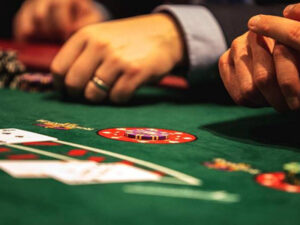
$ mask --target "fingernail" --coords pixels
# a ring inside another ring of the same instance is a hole
[[[295,4],[290,4],[292,5],[289,5],[285,8],[283,13],[284,15],[285,16],[289,14],[291,10],[295,7]]]
[[[260,21],[261,17],[262,16],[258,15],[253,17],[249,20],[248,25],[249,29],[250,29],[254,30],[258,22]]]

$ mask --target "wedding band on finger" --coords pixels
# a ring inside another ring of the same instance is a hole
[[[97,77],[93,77],[92,82],[93,80],[93,82],[96,86],[98,88],[106,92],[108,92],[110,88],[105,82]]]

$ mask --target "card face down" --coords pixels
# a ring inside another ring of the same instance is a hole
[[[0,144],[14,144],[30,142],[37,142],[50,141],[54,141],[58,139],[53,137],[52,137],[36,133],[28,131],[12,128],[9,128],[5,129],[0,129]]]

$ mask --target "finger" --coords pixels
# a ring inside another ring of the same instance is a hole
[[[111,59],[106,59],[100,66],[95,73],[95,77],[96,77],[103,81],[108,87],[112,87],[120,75],[121,74],[121,70],[123,65],[115,60]],[[107,96],[108,93],[105,91],[100,89],[95,85],[93,81],[89,81],[85,90],[84,94],[86,99],[90,101],[95,103],[103,101]]]
[[[231,54],[231,49],[227,50],[222,56],[219,61],[219,70],[221,78],[226,89],[230,96],[233,100],[235,102],[238,104],[241,104],[240,99],[240,95],[239,86],[237,80],[234,78],[236,77],[233,60],[232,61]]]
[[[297,21],[285,18],[273,16],[259,15],[251,18],[248,23],[248,26],[250,30],[258,34],[272,38],[286,45],[296,49],[300,51],[300,23]]]
[[[51,34],[50,30],[49,29],[49,21],[46,19],[48,19],[49,7],[49,1],[36,1],[36,4],[34,5],[33,12],[33,16],[34,24],[35,24],[38,36],[42,36],[46,37]]]
[[[284,9],[283,14],[285,17],[290,19],[297,20],[299,21],[300,19],[300,4],[293,4],[289,5]]]
[[[31,8],[26,10],[22,8],[16,17],[14,21],[14,36],[16,40],[20,42],[27,41],[28,41],[33,34],[34,32],[34,26],[32,14]]]
[[[242,105],[252,106],[261,106],[266,105],[266,101],[263,96],[255,85],[253,80],[252,73],[253,73],[252,68],[252,58],[250,46],[248,44],[247,38],[248,34],[243,37],[235,40],[232,45],[231,52],[235,67],[236,78],[239,84],[240,93],[242,101],[246,101]],[[249,100],[250,105],[246,103]]]
[[[66,43],[55,57],[51,64],[51,72],[55,75],[54,78],[55,87],[62,91],[62,87],[64,87],[65,76],[71,66],[78,57],[84,48],[85,44],[85,40],[78,34],[71,37],[69,41]]]
[[[81,95],[85,87],[93,75],[100,64],[102,60],[103,54],[104,53],[100,51],[92,44],[88,44],[86,47],[72,65],[69,70],[66,76],[65,81],[65,86],[66,84],[68,94],[75,97]]]
[[[80,34],[75,34],[75,35],[71,37],[69,41],[63,46],[52,62],[51,66],[51,70],[54,74],[61,75],[65,75],[73,63],[78,57],[84,48],[85,46],[85,39],[82,38]]]
[[[71,14],[72,2],[69,0],[65,1],[59,2],[54,2],[53,18],[53,22],[56,26],[57,30],[61,36],[65,39],[67,39],[71,31],[72,27],[72,16]]]
[[[255,34],[251,32],[248,37],[251,48],[253,64],[253,79],[256,86],[260,91],[263,95],[269,104],[278,111],[284,111],[287,109],[287,105],[278,85],[275,73],[275,68],[272,56],[265,41],[263,37]]]
[[[148,71],[144,70],[145,71],[141,71],[135,72],[129,71],[121,75],[119,79],[116,82],[110,92],[110,96],[109,97],[112,102],[120,104],[126,103],[133,95],[136,90],[142,85],[145,83],[147,83],[149,79],[151,79],[150,73]]]
[[[283,94],[288,105],[291,110],[295,110],[300,108],[299,98],[298,98],[300,91],[300,85],[299,72],[297,66],[297,60],[292,51],[283,45],[279,44],[276,44],[273,55],[275,63],[277,78],[280,87]]]

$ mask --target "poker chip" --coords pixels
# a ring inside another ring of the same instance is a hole
[[[224,159],[220,158],[216,158],[211,162],[205,162],[202,164],[208,168],[217,170],[228,171],[228,172],[241,171],[246,172],[252,174],[257,174],[261,172],[257,169],[252,168],[251,166],[245,163],[238,163],[230,162]]]
[[[110,128],[108,129],[100,130],[96,133],[101,136],[110,139],[121,141],[138,143],[153,144],[175,144],[191,142],[196,140],[196,137],[194,135],[182,132],[171,130],[155,128]]]
[[[260,174],[256,176],[256,182],[263,186],[270,188],[287,192],[296,193],[300,193],[300,185],[296,185],[288,183],[286,180],[286,174],[283,172],[275,172],[271,173],[266,173]]]
[[[19,61],[17,57],[17,53],[13,51],[1,51],[0,49],[0,88],[5,88],[9,87],[13,80],[19,75],[25,72],[25,66]]]
[[[53,77],[52,74],[48,73],[24,73],[16,78],[11,84],[10,87],[12,89],[18,89],[23,91],[36,92],[43,92],[50,91],[54,89],[53,81]]]
[[[292,162],[284,164],[283,168],[285,172],[286,176],[287,183],[288,182],[292,184],[299,185],[300,185],[300,163],[298,162]]]
[[[155,129],[148,128],[144,129],[138,129],[126,130],[125,132],[125,136],[127,137],[136,139],[141,140],[165,140],[168,138],[168,134],[169,133],[165,132]]]

